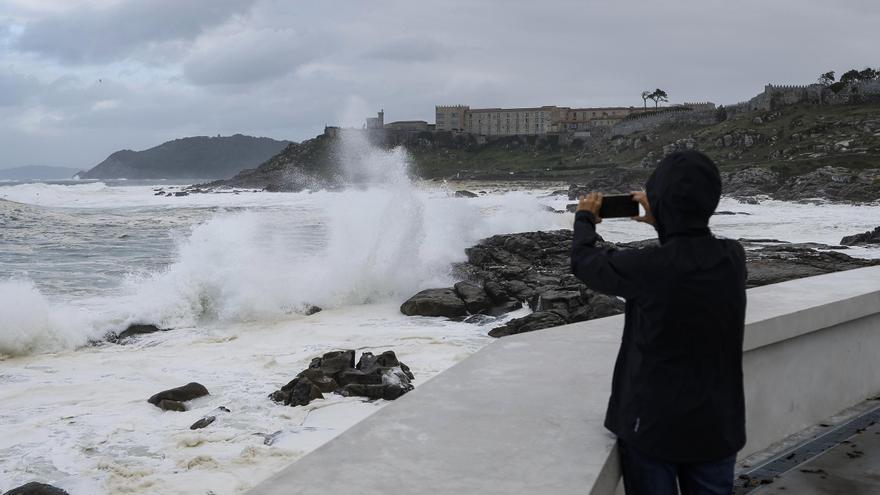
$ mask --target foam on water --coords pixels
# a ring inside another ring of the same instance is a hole
[[[30,280],[13,280],[0,281],[0,313],[2,320],[0,327],[0,355],[24,355],[36,352],[43,352],[69,349],[84,344],[89,335],[81,330],[90,326],[87,314],[82,311],[64,305],[54,306],[39,292]]]

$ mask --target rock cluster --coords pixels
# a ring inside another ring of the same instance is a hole
[[[859,245],[880,244],[880,225],[873,230],[862,233],[843,237],[839,243],[843,245]]]
[[[570,273],[570,257],[571,231],[553,231],[493,236],[466,250],[468,261],[455,267],[457,273],[468,281],[459,282],[452,289],[430,289],[417,294],[403,304],[401,312],[411,315],[462,317],[467,314],[485,316],[479,318],[473,317],[464,320],[486,325],[494,317],[521,308],[524,301],[533,310],[532,314],[511,320],[504,325],[490,330],[489,335],[498,337],[621,313],[623,304],[619,299],[600,294],[588,289]]]
[[[841,167],[824,166],[806,174],[788,177],[784,177],[777,172],[762,167],[753,167],[722,173],[723,193],[737,197],[744,197],[760,195],[768,195],[781,200],[800,200],[812,198],[822,198],[835,201],[875,201],[880,199],[880,169],[868,169],[857,171]]]
[[[187,408],[184,402],[210,394],[202,384],[191,382],[186,385],[157,393],[148,399],[148,402],[164,410],[179,411],[186,411]]]
[[[342,350],[327,353],[320,357],[314,358],[307,369],[302,371],[293,380],[268,396],[274,401],[285,405],[296,406],[308,405],[313,399],[321,399],[325,393],[335,393],[345,396],[358,396],[373,399],[393,400],[413,389],[412,381],[414,376],[408,367],[399,361],[393,351],[386,351],[378,355],[365,351],[355,365],[355,350]]]
[[[534,232],[493,236],[466,250],[468,261],[454,267],[458,276],[473,282],[460,282],[455,288],[424,291],[406,303],[406,314],[461,317],[468,313],[474,315],[465,320],[483,325],[491,322],[491,316],[501,314],[525,301],[533,312],[490,330],[489,336],[499,337],[622,313],[624,304],[620,299],[595,292],[589,289],[570,273],[570,249],[572,232],[568,230]],[[749,288],[788,280],[880,264],[880,260],[859,259],[831,250],[845,248],[814,243],[793,244],[771,239],[740,239],[746,249]],[[656,238],[616,245],[621,249],[635,249],[656,244]],[[433,307],[426,302],[434,295],[438,296]],[[442,304],[450,311],[442,312],[434,309]],[[422,314],[416,308],[426,309]]]

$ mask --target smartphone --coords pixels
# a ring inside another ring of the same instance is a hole
[[[632,194],[623,194],[621,195],[607,195],[603,197],[602,205],[599,214],[600,218],[610,218],[633,217],[639,215],[639,206],[638,202],[634,200]]]

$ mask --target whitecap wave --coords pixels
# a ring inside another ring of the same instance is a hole
[[[28,280],[11,279],[0,282],[0,356],[17,356],[40,352],[49,352],[75,348],[84,344],[94,336],[93,325],[86,313],[79,309],[63,305],[52,305],[43,294],[39,292],[32,282]]]

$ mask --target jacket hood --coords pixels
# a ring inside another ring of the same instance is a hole
[[[664,158],[651,175],[646,185],[646,192],[651,210],[655,218],[655,226],[661,243],[665,243],[670,237],[681,236],[693,237],[709,235],[708,222],[719,202],[721,193],[721,183],[719,171],[714,162],[702,153],[695,151],[674,152]]]

